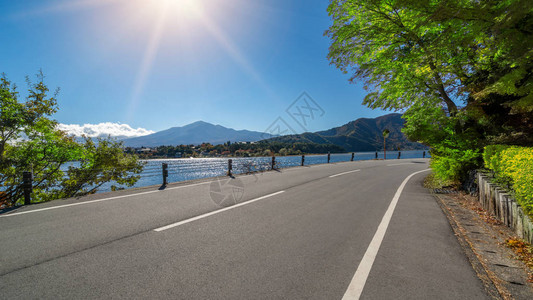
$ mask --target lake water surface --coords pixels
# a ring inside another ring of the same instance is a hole
[[[256,171],[270,170],[272,159],[271,157],[238,157],[228,158],[202,158],[160,159],[146,160],[144,169],[139,180],[134,187],[142,187],[162,184],[162,163],[168,163],[169,176],[167,180],[169,183],[197,179],[221,176],[226,175],[228,168],[228,160],[232,158],[233,174],[239,174]],[[276,168],[287,168],[301,165],[301,156],[275,156]],[[311,165],[327,163],[327,154],[321,155],[305,155],[305,165]],[[411,151],[401,151],[401,159],[423,158],[423,150],[413,150]],[[350,161],[351,157],[351,153],[344,153],[342,154],[331,154],[330,163]],[[375,152],[361,152],[355,154],[354,160],[370,160],[375,158]],[[398,151],[387,151],[387,160],[392,159],[396,160],[398,156]],[[109,191],[111,184],[107,184],[102,186],[99,192]],[[378,152],[378,158],[383,159],[383,152]],[[429,157],[429,152],[426,150],[426,157]]]

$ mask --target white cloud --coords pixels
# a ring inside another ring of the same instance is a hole
[[[82,125],[74,124],[59,124],[57,128],[66,132],[70,135],[78,137],[85,135],[89,137],[106,137],[110,135],[112,137],[136,137],[150,134],[155,132],[142,128],[133,128],[127,124],[114,123],[110,122],[103,122],[105,123],[93,124],[86,124]]]

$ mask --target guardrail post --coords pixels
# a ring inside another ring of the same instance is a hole
[[[228,176],[232,176],[232,159],[228,159],[228,169],[227,174]]]
[[[165,186],[167,185],[168,169],[168,164],[166,163],[162,163],[162,169],[163,181],[163,185]]]
[[[330,159],[331,155],[328,151],[327,162],[328,163],[330,163]]]
[[[28,205],[31,204],[31,197],[33,181],[33,177],[31,172],[25,172],[27,171],[23,172],[23,180],[24,200],[24,205]]]
[[[354,157],[355,153],[352,152],[351,157],[351,161],[354,161]]]
[[[305,155],[302,155],[301,162],[301,166],[304,166],[305,159]]]
[[[398,154],[398,159],[402,158],[401,157],[401,151],[399,151]]]
[[[272,156],[271,169],[272,170],[274,170],[275,166],[275,156]]]
[[[375,159],[378,159],[378,153],[376,150],[375,155]]]

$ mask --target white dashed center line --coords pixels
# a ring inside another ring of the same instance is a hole
[[[263,196],[244,202],[240,203],[214,211],[197,216],[171,224],[158,228],[154,229],[154,231],[158,232],[162,231],[182,225],[188,223],[201,219],[226,211],[229,210],[245,205],[267,198],[272,197],[285,192],[286,191],[279,191],[274,193],[273,193]]]
[[[331,178],[347,174],[357,172],[361,170],[359,168],[358,170],[354,170],[341,173],[336,174],[329,176]]]

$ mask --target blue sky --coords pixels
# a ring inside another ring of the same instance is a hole
[[[62,124],[95,124],[107,122],[128,124],[132,127],[157,131],[201,120],[237,129],[265,131],[279,116],[297,132],[322,130],[341,125],[360,117],[376,117],[389,112],[368,109],[361,104],[365,94],[361,84],[349,84],[347,75],[330,65],[327,58],[329,39],[322,35],[331,22],[326,10],[328,0],[267,0],[263,1],[235,0],[26,0],[22,1],[0,0],[0,30],[3,42],[0,48],[0,70],[19,85],[21,91],[25,88],[24,77],[42,69],[46,76],[46,83],[52,88],[61,87],[58,99],[59,111],[54,117]],[[285,111],[304,90],[324,112],[307,121],[303,129]]]

